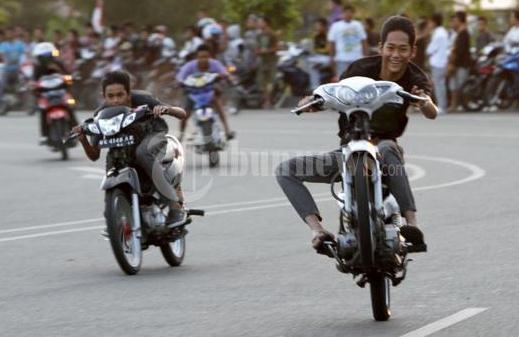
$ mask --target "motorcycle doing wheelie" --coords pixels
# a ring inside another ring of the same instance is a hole
[[[336,83],[321,85],[313,93],[315,99],[303,106],[292,111],[297,114],[312,106],[335,110],[347,115],[351,126],[350,141],[342,145],[340,170],[331,182],[341,181],[342,193],[336,193],[333,182],[331,186],[332,194],[337,201],[341,210],[339,230],[335,242],[325,242],[325,247],[329,256],[335,258],[337,269],[344,273],[350,273],[359,278],[357,284],[362,288],[369,282],[374,320],[383,321],[390,318],[390,281],[394,287],[405,279],[409,252],[426,251],[426,246],[415,247],[405,241],[400,234],[401,218],[396,200],[389,193],[388,189],[384,186],[377,147],[370,142],[370,119],[385,109],[391,109],[396,113],[404,113],[402,107],[408,102],[414,102],[425,99],[406,92],[397,83],[386,81],[376,81],[363,77],[352,77]]]
[[[37,98],[37,104],[38,108],[44,116],[48,131],[48,137],[47,144],[53,151],[60,152],[63,160],[68,160],[68,149],[76,145],[76,142],[62,142],[63,138],[66,137],[71,125],[72,114],[76,103],[69,90],[72,83],[72,79],[71,75],[54,74],[43,76],[37,81],[35,90]]]
[[[142,251],[153,245],[159,247],[163,256],[169,265],[173,267],[181,265],[185,255],[187,231],[185,227],[192,222],[192,215],[204,216],[204,212],[200,210],[187,210],[187,217],[185,221],[172,227],[167,224],[166,220],[169,208],[156,190],[152,181],[133,164],[134,153],[137,145],[136,140],[129,130],[134,124],[151,115],[150,109],[145,105],[133,110],[124,106],[102,108],[96,116],[85,121],[82,126],[86,135],[102,137],[99,143],[99,147],[108,149],[111,162],[102,183],[102,188],[105,192],[105,216],[108,236],[115,257],[120,267],[126,274],[131,275],[138,273],[142,262]],[[184,165],[184,153],[182,145],[174,136],[166,135],[167,142],[165,149],[165,155],[161,163],[165,168],[167,176],[173,179],[171,183],[175,186],[180,183]],[[78,135],[71,135],[70,140]]]
[[[184,79],[182,84],[186,91],[187,97],[193,103],[192,110],[192,117],[198,129],[198,138],[195,142],[195,151],[198,153],[208,153],[210,167],[215,167],[219,165],[219,151],[225,150],[226,144],[225,138],[220,127],[220,122],[217,114],[212,107],[212,103],[215,97],[215,91],[214,84],[219,80],[220,75],[216,73],[201,72],[193,74]]]

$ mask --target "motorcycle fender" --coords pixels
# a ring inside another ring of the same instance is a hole
[[[68,116],[68,111],[67,113],[66,109],[60,108],[52,108],[54,109],[50,109],[47,113],[47,119],[51,121],[65,118]]]
[[[117,174],[110,172],[103,179],[101,186],[101,190],[108,190],[113,188],[117,186],[126,184],[130,186],[137,194],[141,195],[141,189],[138,175],[137,171],[133,168],[127,167],[117,172]]]
[[[349,142],[347,146],[348,158],[350,157],[352,153],[357,152],[368,152],[377,162],[378,160],[378,150],[376,146],[369,142],[365,140],[361,140],[359,141],[353,141]]]

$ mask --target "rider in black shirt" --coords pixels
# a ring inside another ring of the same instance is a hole
[[[393,16],[386,21],[381,31],[380,55],[361,59],[353,63],[341,77],[362,76],[378,80],[384,80],[396,82],[409,92],[428,98],[425,102],[414,104],[415,109],[419,109],[427,118],[434,119],[438,110],[431,98],[431,84],[428,78],[411,60],[415,51],[415,30],[412,22],[408,18]],[[408,242],[419,245],[424,244],[423,233],[417,228],[416,209],[410,185],[404,168],[403,151],[396,141],[402,134],[407,124],[406,111],[408,107],[404,106],[400,111],[390,110],[377,112],[370,125],[373,130],[372,140],[378,147],[381,157],[380,162],[383,173],[389,168],[396,173],[391,175],[385,174],[390,192],[394,195],[407,224],[401,227],[401,232]],[[334,151],[320,155],[297,157],[281,163],[276,172],[278,182],[299,215],[313,231],[312,245],[319,253],[323,253],[323,241],[333,240],[334,236],[324,228],[318,208],[310,193],[303,183],[308,182],[329,183],[339,170],[340,151]],[[341,143],[348,142],[348,119],[341,114],[339,121]],[[308,97],[301,101],[300,105],[305,104],[314,97]],[[315,108],[309,108],[306,112],[316,112]]]
[[[182,120],[186,117],[186,113],[182,108],[166,105],[145,92],[130,90],[130,78],[128,73],[121,71],[114,71],[106,74],[102,81],[102,87],[105,103],[96,112],[107,106],[118,106],[123,105],[135,108],[142,105],[147,105],[153,112],[154,116],[143,120],[133,126],[130,131],[136,138],[138,144],[135,151],[135,162],[152,180],[157,190],[162,197],[170,202],[170,213],[166,222],[173,226],[184,221],[186,216],[183,206],[183,195],[180,185],[174,188],[168,180],[161,164],[164,154],[163,149],[167,143],[166,134],[169,128],[161,115],[170,115]],[[88,158],[94,161],[100,157],[100,149],[98,145],[100,137],[92,137],[90,143],[81,127],[77,126],[72,131],[79,134],[79,139]],[[110,158],[108,157],[106,166],[110,166]]]

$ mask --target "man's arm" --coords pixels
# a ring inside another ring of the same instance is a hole
[[[98,146],[90,144],[82,128],[82,126],[78,125],[78,126],[73,127],[72,132],[79,134],[78,138],[84,150],[86,155],[91,161],[95,161],[99,159],[100,155],[100,149]]]

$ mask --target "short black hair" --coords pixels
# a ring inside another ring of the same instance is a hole
[[[416,37],[416,33],[415,28],[413,22],[409,19],[405,17],[401,16],[392,16],[386,20],[382,27],[381,34],[381,44],[383,45],[386,41],[389,33],[395,31],[401,31],[408,35],[409,43],[412,47],[415,43]]]
[[[436,13],[432,15],[430,19],[437,27],[439,27],[443,25],[443,15],[440,13]]]
[[[196,51],[197,53],[199,52],[206,51],[210,53],[211,53],[211,48],[206,44],[200,44],[202,45],[198,46]]]
[[[342,0],[332,0],[330,1],[337,5],[341,6],[342,4]]]
[[[512,12],[516,20],[519,20],[519,10],[515,10]]]
[[[130,76],[126,71],[118,70],[116,71],[112,71],[105,74],[101,82],[103,95],[104,95],[107,86],[115,84],[118,84],[123,85],[124,89],[126,90],[129,95],[130,91]]]
[[[452,17],[452,18],[456,18],[462,23],[466,23],[466,12],[462,11],[456,11]]]

